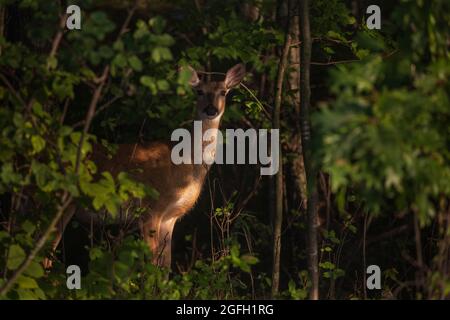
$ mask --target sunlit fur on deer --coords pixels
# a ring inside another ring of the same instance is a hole
[[[190,210],[195,204],[200,194],[210,166],[205,163],[199,164],[186,164],[174,165],[171,160],[172,142],[154,142],[145,144],[123,144],[118,146],[118,150],[112,158],[108,158],[105,153],[96,148],[92,156],[98,167],[99,172],[108,171],[114,176],[121,172],[126,172],[134,179],[156,189],[160,196],[156,199],[143,199],[139,205],[146,210],[136,222],[143,238],[147,243],[153,254],[155,263],[162,266],[170,267],[171,259],[171,244],[172,234],[176,221]],[[239,63],[227,72],[224,81],[218,82],[207,82],[200,79],[196,71],[189,67],[192,75],[189,81],[197,95],[197,104],[196,121],[202,121],[202,131],[204,132],[209,129],[218,129],[225,110],[225,101],[227,93],[241,82],[245,74],[245,67]],[[75,213],[82,220],[89,220],[97,217],[93,221],[97,223],[99,215],[94,213],[89,213],[79,208],[71,207],[58,225],[57,235],[52,247],[56,249],[66,225]],[[210,135],[211,140],[204,142],[205,144],[216,143],[215,137]]]

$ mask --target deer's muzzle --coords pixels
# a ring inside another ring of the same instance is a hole
[[[214,105],[210,105],[206,107],[203,111],[207,116],[211,118],[211,117],[215,117],[218,113],[218,109],[213,106]]]

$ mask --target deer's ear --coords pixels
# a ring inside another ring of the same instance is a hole
[[[192,67],[188,65],[189,66],[184,66],[179,69],[180,72],[188,72],[190,73],[190,77],[188,81],[188,82],[192,87],[196,87],[200,82],[199,76],[198,75],[196,71]]]
[[[227,89],[230,89],[238,85],[243,79],[246,73],[245,66],[242,64],[238,64],[233,67],[227,71],[225,79],[225,85]]]

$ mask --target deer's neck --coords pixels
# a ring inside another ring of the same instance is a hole
[[[192,144],[192,158],[194,165],[194,173],[195,177],[203,182],[203,181],[211,166],[216,153],[218,134],[221,118],[222,117],[218,117],[211,120],[207,119],[199,120],[201,119],[196,119],[191,130]]]

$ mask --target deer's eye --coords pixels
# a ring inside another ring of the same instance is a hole
[[[203,96],[204,95],[204,91],[202,90],[196,90],[198,96]]]
[[[221,91],[220,94],[222,96],[226,96],[227,91],[226,93],[226,91]]]

